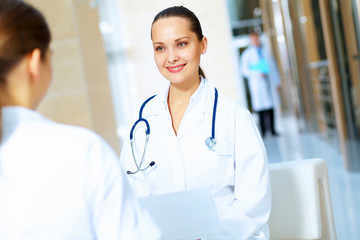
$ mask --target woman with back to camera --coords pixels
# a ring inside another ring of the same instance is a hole
[[[151,32],[155,62],[159,71],[169,82],[169,86],[161,91],[156,96],[145,101],[140,110],[139,119],[131,130],[130,137],[133,142],[124,144],[121,156],[121,162],[127,171],[132,186],[136,194],[140,197],[205,187],[209,189],[215,201],[221,224],[226,234],[213,239],[268,239],[269,235],[267,223],[270,212],[271,198],[267,156],[260,136],[249,112],[233,100],[217,92],[216,88],[207,80],[200,66],[200,59],[207,49],[207,39],[203,36],[200,23],[194,13],[181,5],[165,9],[156,15],[152,23]],[[147,146],[143,153],[144,142],[142,126],[150,129]]]
[[[43,117],[34,111],[48,89],[51,79],[51,51],[49,46],[51,38],[49,28],[42,14],[29,4],[16,0],[0,0],[0,109],[1,129],[0,150],[0,239],[105,239],[131,239],[138,240],[149,239],[154,240],[159,238],[157,229],[149,219],[147,214],[141,211],[128,182],[119,168],[118,159],[113,151],[102,139],[92,132],[82,128],[58,124]]]

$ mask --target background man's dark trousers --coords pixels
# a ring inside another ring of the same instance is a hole
[[[271,130],[270,131],[273,136],[278,136],[278,134],[275,129],[274,122],[274,108],[266,110],[258,111],[259,117],[260,128],[261,134],[264,137],[266,134],[267,130]]]

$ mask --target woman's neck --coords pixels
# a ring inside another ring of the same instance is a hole
[[[168,96],[167,100],[169,105],[172,104],[182,102],[188,102],[190,98],[195,92],[199,86],[200,84],[200,77],[198,80],[192,81],[187,82],[180,85],[181,84],[170,84]]]
[[[199,86],[200,82],[200,78],[198,81],[192,81],[188,84],[180,84],[182,85],[171,84],[169,88],[168,99],[167,98],[168,106],[172,122],[172,125],[175,135],[177,135],[181,122],[186,111],[190,101],[190,97],[192,96]]]

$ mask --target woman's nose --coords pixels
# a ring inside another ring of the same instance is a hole
[[[171,50],[170,49],[168,57],[168,61],[169,63],[173,63],[179,60],[179,57],[176,52],[177,51]]]

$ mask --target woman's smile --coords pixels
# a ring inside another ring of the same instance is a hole
[[[187,64],[180,64],[182,65],[171,66],[165,67],[167,68],[169,72],[174,73],[180,72],[186,65]]]

